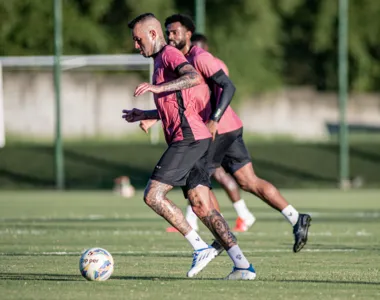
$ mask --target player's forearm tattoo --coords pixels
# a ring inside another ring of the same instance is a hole
[[[167,92],[181,90],[193,87],[200,84],[202,82],[202,78],[200,74],[189,64],[187,64],[180,68],[178,72],[180,76],[178,79],[165,83],[161,85],[163,92]]]
[[[227,251],[229,249],[233,246],[236,245],[236,237],[230,232],[229,227],[227,223],[217,210],[213,209],[207,216],[203,217],[200,218],[207,228],[209,228],[215,237]]]
[[[156,120],[160,119],[159,114],[158,116],[158,111],[156,110],[148,110],[144,111],[144,113],[146,121],[148,119],[158,119]]]
[[[147,205],[159,215],[166,219],[167,221],[181,233],[184,235],[188,234],[191,230],[191,226],[189,224],[186,220],[181,210],[171,201],[165,195],[174,187],[154,180],[150,180],[144,194],[144,199]]]

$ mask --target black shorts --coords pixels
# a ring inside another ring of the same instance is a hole
[[[173,186],[179,186],[183,187],[184,192],[194,188],[199,185],[211,187],[211,184],[208,171],[208,149],[212,139],[204,139],[192,142],[186,141],[181,141],[170,144],[155,167],[151,179]]]
[[[244,143],[242,135],[243,133],[243,127],[234,131],[222,134],[218,134],[210,147],[209,152],[208,161],[209,159],[209,174],[211,175],[214,173],[215,169],[222,166],[228,173],[232,174],[247,164],[251,162],[251,157]]]

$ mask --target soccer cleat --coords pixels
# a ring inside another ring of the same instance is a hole
[[[168,227],[167,229],[166,227],[166,232],[178,232],[178,230],[174,227]]]
[[[187,277],[193,277],[196,275],[206,267],[208,263],[212,261],[218,254],[217,250],[214,248],[210,246],[207,247],[209,248],[205,248],[197,250],[193,252],[193,259],[191,267],[187,274]]]
[[[237,218],[235,228],[234,226],[233,231],[238,232],[244,232],[246,231],[255,223],[256,219],[253,215],[248,216],[250,217],[244,219],[240,217]]]
[[[251,263],[248,269],[233,267],[233,269],[231,273],[224,279],[226,280],[253,280],[256,278],[256,274],[255,270],[252,265]]]
[[[296,253],[300,251],[306,244],[308,239],[308,231],[310,224],[311,220],[312,220],[310,215],[306,214],[299,214],[298,220],[296,224],[293,228],[293,233],[295,238],[295,242],[293,247],[293,251]]]

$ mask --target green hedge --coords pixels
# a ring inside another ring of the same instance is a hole
[[[66,181],[68,189],[110,189],[113,185],[113,179],[121,175],[128,175],[137,188],[144,188],[153,168],[165,149],[165,145],[129,144],[93,143],[91,144],[75,144],[65,145],[65,159]],[[337,185],[338,167],[338,145],[329,143],[317,143],[261,142],[248,145],[252,155],[256,173],[280,187],[298,188],[313,187],[333,187]],[[54,147],[36,144],[12,144],[0,150],[0,189],[29,188],[54,188]],[[351,147],[351,159],[350,164],[352,176],[359,176],[363,178],[365,186],[373,187],[380,186],[380,143],[357,143]]]

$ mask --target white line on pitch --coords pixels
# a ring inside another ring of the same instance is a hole
[[[0,256],[9,256],[16,255],[20,256],[24,255],[26,256],[30,255],[41,256],[65,256],[80,255],[82,252],[68,252],[63,251],[59,252],[18,252],[20,253],[12,252],[6,252],[0,253]],[[173,255],[183,254],[187,254],[191,257],[191,251],[120,251],[115,251],[110,254],[117,255],[140,255],[142,256],[150,254]],[[286,249],[252,249],[254,250],[245,251],[243,252],[247,254],[262,253],[290,253],[293,251]],[[356,252],[356,249],[303,249],[302,252],[309,252],[314,253],[318,252],[321,253],[344,252]]]
[[[146,218],[146,215],[135,216],[137,215],[131,216],[130,214],[118,215],[120,214],[108,215],[97,215],[69,215],[66,219],[58,216],[40,217],[31,218],[28,216],[22,216],[18,218],[0,218],[0,221],[4,221],[8,222],[11,221],[18,222],[16,221],[23,222],[28,221],[32,222],[37,221],[55,221],[57,222],[70,220],[71,221],[102,221],[102,220],[106,221],[109,219],[114,219],[118,220],[123,219],[130,219],[142,217]],[[374,219],[380,218],[380,212],[376,211],[339,212],[317,212],[309,211],[311,212],[306,212],[316,218],[320,217],[339,218],[345,217],[360,218],[358,219],[365,218],[369,219],[376,218]],[[276,220],[280,218],[272,213],[273,212],[268,211],[268,213],[264,212],[259,213],[259,216],[264,216],[271,219]],[[232,216],[232,212],[225,212],[228,217]],[[150,219],[154,219],[155,215],[151,215]]]
[[[75,229],[77,235],[98,235],[102,234],[118,236],[126,236],[130,235],[145,236],[162,236],[167,234],[163,229],[162,231],[156,230],[115,230],[111,231],[105,230],[81,230],[79,231]],[[312,231],[309,232],[309,236],[328,236],[326,237],[354,236],[359,237],[372,236],[372,233],[368,232],[364,229],[358,231],[333,232],[329,231],[316,232]],[[29,229],[25,228],[20,229],[8,228],[3,229],[5,230],[0,230],[0,235],[8,235],[12,236],[25,235],[45,235],[49,234],[48,229],[44,230]],[[269,237],[278,236],[285,236],[292,235],[291,231],[277,232],[261,232],[252,230],[252,231],[241,233],[236,233],[236,235],[241,236],[259,236],[257,237],[265,236]],[[201,234],[206,234],[206,231],[202,231]],[[57,229],[51,229],[52,232]]]

